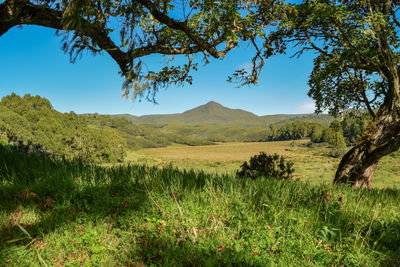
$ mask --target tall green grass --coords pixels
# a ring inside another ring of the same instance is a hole
[[[400,264],[400,191],[392,189],[378,190],[355,190],[343,187],[335,188],[329,185],[313,186],[299,182],[239,179],[232,176],[218,176],[200,172],[179,170],[171,166],[160,168],[136,165],[103,167],[79,161],[58,161],[33,155],[20,154],[9,148],[0,147],[0,265],[22,266],[57,265],[145,266],[153,264],[163,266],[314,266],[326,265],[335,266],[391,266]]]

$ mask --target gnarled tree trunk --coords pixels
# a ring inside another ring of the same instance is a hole
[[[400,147],[400,109],[397,105],[394,109],[383,106],[380,110],[377,115],[363,135],[360,141],[349,151],[344,155],[339,165],[334,181],[334,183],[345,183],[355,187],[371,188],[373,175],[378,163],[381,158],[399,149]]]
[[[383,102],[372,122],[363,134],[360,141],[348,152],[342,158],[335,176],[334,183],[345,183],[357,187],[371,188],[373,175],[379,161],[383,157],[399,149],[400,147],[400,67],[397,63],[392,52],[386,43],[383,40],[380,47],[384,56],[382,59],[385,63],[380,66],[381,73],[385,78],[388,84],[388,90]]]

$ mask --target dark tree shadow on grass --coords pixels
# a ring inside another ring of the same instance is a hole
[[[128,214],[150,213],[148,211],[158,212],[154,202],[149,197],[148,191],[163,192],[174,179],[178,179],[181,186],[194,189],[204,187],[207,175],[194,175],[190,172],[182,172],[170,167],[161,169],[143,166],[124,166],[104,167],[92,164],[79,160],[57,160],[45,155],[39,155],[22,153],[10,147],[0,147],[0,212],[10,214],[7,222],[0,226],[0,239],[6,242],[0,242],[0,265],[12,248],[16,245],[22,245],[29,243],[29,239],[23,239],[26,235],[19,226],[26,230],[32,238],[40,238],[66,225],[77,223],[83,218],[87,222],[95,222],[105,218],[111,223],[113,228],[126,227],[119,220]],[[41,217],[33,222],[24,224],[19,221],[26,210],[37,212]],[[187,175],[199,178],[197,179],[186,179]]]
[[[109,218],[112,223],[118,225],[118,216],[122,216],[127,212],[141,212],[150,206],[145,187],[141,181],[141,177],[149,171],[144,167],[134,166],[105,168],[78,160],[56,160],[43,155],[26,154],[17,151],[10,147],[0,147],[0,212],[10,214],[7,222],[0,226],[0,241],[0,258],[6,254],[14,245],[28,243],[22,238],[26,235],[17,224],[24,228],[33,238],[43,236],[67,224],[73,223],[83,217],[88,220],[95,221],[100,218]],[[32,223],[22,224],[20,220],[26,210],[35,211],[43,216]],[[8,242],[18,239],[23,240],[16,242]]]

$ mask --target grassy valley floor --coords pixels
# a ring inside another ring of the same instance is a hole
[[[162,148],[153,148],[140,150],[129,153],[127,160],[131,162],[137,162],[150,165],[167,165],[171,164],[181,169],[192,169],[205,171],[209,173],[226,174],[234,174],[243,162],[249,160],[250,157],[262,151],[268,154],[276,153],[284,156],[295,163],[295,178],[314,184],[331,183],[340,159],[328,156],[330,149],[324,146],[318,146],[308,147],[309,140],[300,140],[296,141],[259,142],[237,143],[221,143],[217,145],[207,146],[187,146],[179,145]],[[393,187],[400,188],[400,152],[388,156],[383,159],[378,166],[373,183],[374,187],[381,188]]]

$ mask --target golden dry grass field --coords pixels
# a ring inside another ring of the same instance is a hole
[[[190,169],[201,170],[213,173],[226,173],[231,174],[235,173],[242,163],[253,155],[257,154],[262,151],[268,154],[276,153],[284,156],[289,160],[294,161],[295,174],[295,178],[314,184],[325,183],[329,183],[332,181],[339,159],[327,156],[330,148],[322,147],[307,147],[306,144],[310,141],[304,140],[297,141],[258,142],[240,143],[222,143],[210,146],[190,146],[178,145],[162,148],[153,148],[140,150],[129,153],[127,160],[133,162],[144,163],[150,165],[166,165],[171,164],[181,169]],[[399,153],[388,156],[382,160],[376,172],[374,179],[374,186],[379,188],[386,187],[400,187],[400,158]]]

